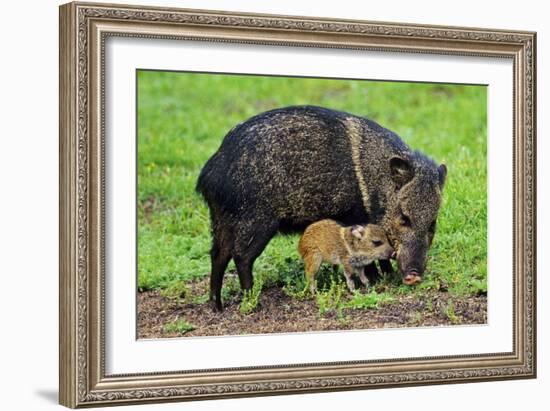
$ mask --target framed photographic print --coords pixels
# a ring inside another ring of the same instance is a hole
[[[509,31],[83,3],[70,3],[60,7],[60,403],[70,407],[388,387],[536,377],[535,236],[535,93],[536,33]]]

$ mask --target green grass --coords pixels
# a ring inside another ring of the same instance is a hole
[[[358,291],[354,291],[353,295],[345,304],[345,308],[360,309],[374,309],[378,308],[383,305],[391,303],[395,298],[391,294],[385,293],[379,293],[375,291],[372,291],[364,294]]]
[[[376,289],[388,296],[437,290],[444,284],[451,294],[463,296],[487,292],[487,270],[486,87],[479,86],[445,85],[409,83],[218,75],[140,71],[138,77],[138,280],[140,290],[155,289],[179,292],[176,284],[207,276],[210,270],[209,251],[211,241],[207,206],[194,190],[200,169],[219,146],[225,134],[236,124],[260,112],[282,106],[301,104],[314,104],[366,116],[395,131],[413,148],[421,150],[439,162],[446,163],[449,170],[435,240],[431,249],[424,282],[414,289],[400,285],[398,281],[386,278]],[[297,236],[276,236],[254,265],[255,276],[263,286],[278,285],[294,298],[303,298],[303,270],[296,250]],[[226,290],[232,295],[238,292],[238,281]],[[367,297],[361,297],[365,308],[371,306]],[[232,262],[228,270],[235,270]]]

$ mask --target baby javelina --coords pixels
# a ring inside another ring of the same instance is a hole
[[[315,294],[316,286],[314,277],[323,261],[332,263],[334,265],[343,265],[344,273],[349,290],[354,291],[355,287],[352,275],[356,273],[363,285],[368,285],[368,280],[364,272],[364,267],[375,260],[392,258],[395,254],[389,242],[383,229],[379,226],[370,224],[365,226],[359,225],[343,226],[333,220],[325,219],[309,225],[304,232],[299,242],[298,250],[304,261],[305,267],[306,279],[310,287],[311,293]]]

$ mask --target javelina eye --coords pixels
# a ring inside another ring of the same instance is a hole
[[[411,221],[409,217],[407,216],[402,212],[401,211],[400,220],[401,225],[405,226],[409,226],[411,225]]]
[[[377,240],[373,240],[372,243],[375,247],[378,247],[382,245],[384,243],[381,241]]]

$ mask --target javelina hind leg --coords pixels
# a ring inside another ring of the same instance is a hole
[[[211,266],[210,289],[210,299],[213,309],[220,311],[222,310],[221,290],[223,282],[224,273],[231,258],[230,247],[226,246],[220,246],[214,238],[214,243],[211,252]]]
[[[233,253],[233,256],[239,277],[241,288],[244,290],[250,290],[253,284],[252,269],[255,260],[263,251],[271,239],[277,232],[278,225],[274,223],[270,226],[263,224],[255,223],[251,220],[240,225],[240,229],[236,234]]]
[[[373,263],[366,265],[364,269],[364,272],[370,283],[374,283],[376,281],[380,278],[380,275],[377,267],[376,266],[374,261]]]

